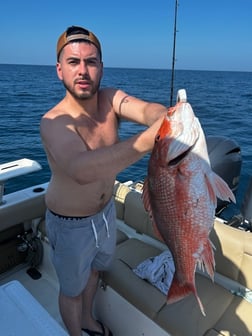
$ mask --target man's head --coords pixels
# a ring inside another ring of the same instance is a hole
[[[76,26],[71,26],[63,33],[61,35],[58,40],[57,45],[57,61],[59,61],[59,57],[62,50],[66,45],[72,42],[85,41],[94,44],[99,52],[101,61],[102,59],[102,55],[101,46],[99,41],[97,37],[90,31],[84,28]]]

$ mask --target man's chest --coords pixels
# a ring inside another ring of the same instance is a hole
[[[118,124],[116,120],[105,120],[107,121],[99,122],[90,122],[84,125],[81,125],[77,127],[77,131],[78,133],[81,137],[88,147],[88,148],[92,150],[103,147],[112,145],[113,144],[117,142],[118,142]]]

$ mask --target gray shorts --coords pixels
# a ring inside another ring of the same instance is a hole
[[[51,253],[52,261],[56,270],[60,285],[60,290],[64,295],[73,297],[79,295],[85,287],[89,277],[91,269],[101,271],[109,268],[113,260],[116,242],[116,216],[114,203],[112,199],[102,211],[92,216],[79,218],[72,217],[68,218],[55,214],[48,209],[46,213],[46,227],[47,235],[51,245]]]

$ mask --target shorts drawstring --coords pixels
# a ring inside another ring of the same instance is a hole
[[[105,223],[107,234],[108,239],[110,236],[108,224],[108,222],[106,218],[104,212],[103,215],[103,219]]]
[[[92,227],[95,239],[97,249],[99,247],[98,240],[98,238],[96,228],[93,220],[91,220],[92,224]]]
[[[92,229],[94,234],[96,245],[97,248],[99,248],[98,239],[98,237],[94,221],[93,222],[93,218],[91,221],[92,225]],[[108,239],[110,236],[108,224],[108,222],[104,213],[103,214],[103,218],[105,225]]]

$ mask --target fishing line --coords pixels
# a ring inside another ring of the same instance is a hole
[[[177,14],[178,4],[179,6],[178,0],[176,0],[175,3],[175,7],[174,22],[174,26],[173,43],[173,50],[172,63],[171,80],[171,84],[170,101],[170,106],[173,106],[173,100],[174,82],[175,67],[176,55],[176,42],[177,24]]]

